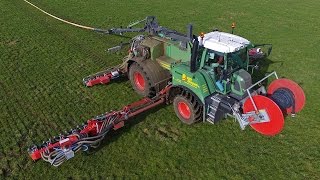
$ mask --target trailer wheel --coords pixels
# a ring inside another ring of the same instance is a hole
[[[175,112],[179,119],[184,123],[190,125],[202,119],[202,106],[191,93],[184,92],[181,94],[176,96],[174,99],[173,103]]]
[[[144,97],[148,96],[152,93],[151,82],[151,81],[147,74],[141,66],[137,63],[133,63],[130,67],[129,72],[129,78],[131,82],[133,88],[138,94],[143,96]]]

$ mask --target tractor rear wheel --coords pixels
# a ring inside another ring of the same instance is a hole
[[[190,93],[184,91],[183,93],[176,96],[173,101],[174,109],[176,114],[181,121],[186,124],[190,125],[202,119],[202,106],[194,96]]]
[[[152,86],[150,78],[141,66],[137,63],[133,63],[130,67],[129,72],[129,78],[131,82],[133,89],[140,95],[144,97],[148,96],[152,93],[151,88],[152,90],[151,86]]]

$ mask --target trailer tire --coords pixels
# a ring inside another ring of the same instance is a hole
[[[182,94],[177,95],[174,99],[173,102],[174,110],[179,119],[184,123],[190,125],[201,120],[202,116],[202,104],[198,102],[198,101],[191,93],[184,91],[183,90]]]
[[[129,71],[129,78],[131,82],[133,89],[140,95],[144,97],[150,96],[150,94],[154,94],[152,88],[152,83],[146,72],[144,70],[138,63],[134,63],[130,66]]]

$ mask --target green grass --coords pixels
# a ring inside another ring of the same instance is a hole
[[[280,75],[294,80],[302,85],[307,97],[307,103],[304,110],[294,119],[287,117],[283,133],[274,137],[263,137],[249,128],[242,132],[237,123],[230,119],[216,125],[199,123],[193,126],[183,125],[175,116],[172,105],[156,109],[132,119],[132,122],[106,139],[100,149],[90,154],[80,153],[57,169],[42,161],[35,163],[29,158],[26,150],[29,145],[46,139],[78,124],[93,116],[112,109],[117,109],[140,98],[132,90],[129,82],[115,83],[108,86],[99,86],[86,89],[82,84],[82,78],[106,67],[118,64],[125,54],[106,54],[104,50],[119,43],[123,39],[119,37],[107,36],[69,26],[46,16],[20,0],[0,0],[0,179],[7,177],[11,178],[90,179],[119,178],[151,178],[254,179],[320,179],[320,127],[319,118],[320,107],[319,62],[320,22],[320,1],[278,0],[263,0],[259,1],[239,0],[232,1],[214,0],[156,1],[152,0],[120,1],[113,0],[107,1],[96,0],[86,1],[31,0],[42,8],[60,17],[90,26],[107,28],[120,26],[149,15],[156,15],[161,25],[184,32],[187,23],[192,22],[195,26],[195,32],[208,31],[215,27],[228,32],[232,21],[237,21],[236,33],[254,42],[265,42],[274,44],[273,54],[269,57],[274,63],[269,65],[268,71],[275,70]]]

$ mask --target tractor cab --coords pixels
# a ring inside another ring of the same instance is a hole
[[[242,97],[245,93],[245,89],[251,85],[251,75],[247,73],[249,61],[249,57],[248,50],[252,46],[250,42],[246,39],[235,35],[223,32],[215,31],[199,37],[198,36],[199,46],[203,49],[202,53],[199,68],[203,69],[208,73],[214,82],[216,90],[217,91],[223,94],[233,93],[237,96]]]

